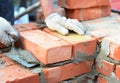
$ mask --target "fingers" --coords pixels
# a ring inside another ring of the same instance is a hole
[[[47,21],[47,23],[46,23],[48,27],[49,28],[58,32],[62,34],[62,35],[66,35],[70,32],[69,31],[58,23],[56,21],[56,23],[51,21]]]
[[[71,19],[71,20],[75,25],[79,27],[80,27],[85,33],[86,29],[83,25],[84,24],[80,23],[77,19]]]
[[[6,46],[8,47],[9,45],[10,47],[12,43],[11,42],[10,38],[7,36],[9,35],[4,32],[1,32],[0,30],[0,42]]]
[[[74,20],[68,19],[64,24],[64,26],[70,30],[72,30],[77,33],[80,34],[84,34],[84,30],[85,32],[83,25],[81,24],[76,20]]]
[[[66,17],[61,17],[59,14],[55,13],[54,13],[50,15],[45,19],[45,21],[47,25],[50,29],[55,30],[64,35],[68,34],[70,32],[66,29],[72,30],[77,33],[80,34],[84,34],[85,30],[82,24],[80,23],[78,23],[80,22],[74,19],[66,19]]]

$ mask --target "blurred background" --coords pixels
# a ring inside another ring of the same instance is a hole
[[[34,4],[40,0],[14,0],[14,14],[15,16],[23,12],[24,11],[26,11],[26,9]],[[36,19],[36,14],[38,9],[36,9],[32,11],[27,14],[26,14],[15,21],[15,24],[18,24],[27,23],[31,21],[35,21]]]
[[[39,0],[14,0],[14,15],[16,16],[23,12],[23,11],[27,11],[25,10],[30,7],[36,3],[41,1]],[[37,13],[41,13],[41,8],[39,5],[39,7],[35,9],[28,13],[16,20],[15,21],[14,25],[15,24],[21,24],[26,23],[33,22],[37,20]],[[55,6],[57,6],[57,1],[59,0],[54,0]]]

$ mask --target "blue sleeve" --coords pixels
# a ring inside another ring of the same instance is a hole
[[[4,18],[10,22],[12,23],[10,24],[14,24],[14,7],[13,0],[0,0],[0,16]]]

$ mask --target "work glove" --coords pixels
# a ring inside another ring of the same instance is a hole
[[[13,28],[8,21],[1,17],[0,18],[0,43],[1,43],[7,47],[11,46],[12,42],[13,43],[18,39],[19,35],[18,31]]]
[[[63,35],[67,35],[69,32],[69,30],[73,30],[75,32],[79,34],[84,34],[85,30],[83,26],[78,20],[74,19],[69,19],[71,18],[68,19],[65,17],[60,16],[58,13],[54,13],[50,14],[46,19],[45,17],[45,22],[49,29],[50,28],[52,30],[54,30],[62,34]]]

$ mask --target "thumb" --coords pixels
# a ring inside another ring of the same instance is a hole
[[[7,47],[11,45],[11,41],[8,35],[9,34],[4,33],[6,32],[1,32],[0,30],[0,43],[1,43],[6,46],[7,46]]]

